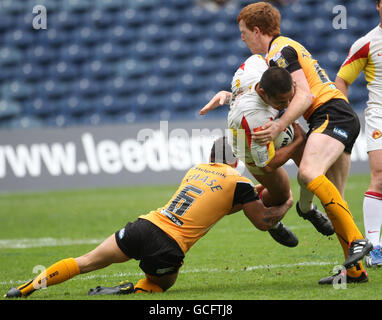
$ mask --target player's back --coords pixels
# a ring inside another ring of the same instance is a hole
[[[268,69],[268,65],[263,57],[259,55],[252,55],[238,68],[233,77],[231,84],[232,99],[230,105],[230,113],[229,118],[234,117],[234,113],[249,110],[262,109],[267,108],[267,106],[256,92],[255,89],[255,85],[259,82],[264,72]]]
[[[216,163],[218,164],[200,164],[190,169],[185,176],[181,184],[171,199],[165,206],[140,217],[147,219],[158,226],[174,239],[175,239],[184,252],[186,253],[193,244],[200,238],[207,233],[214,224],[228,213],[229,213],[233,206],[238,183],[248,184],[253,188],[252,182],[248,179],[241,176],[239,172],[228,165]]]
[[[255,174],[263,174],[257,167],[263,167],[274,157],[274,149],[273,144],[266,146],[255,145],[251,137],[253,130],[276,118],[278,114],[277,110],[267,105],[257,93],[255,89],[256,84],[260,82],[263,73],[268,69],[268,65],[263,57],[259,55],[252,55],[237,70],[233,78],[231,87],[232,93],[232,99],[228,116],[227,122],[230,133],[229,139],[235,155],[248,165],[252,165],[250,171]]]

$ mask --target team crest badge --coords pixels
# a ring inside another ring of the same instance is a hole
[[[376,129],[372,134],[373,139],[378,139],[382,137],[382,132],[380,130]]]
[[[285,68],[289,65],[285,58],[282,54],[281,52],[277,52],[272,59],[278,67]]]

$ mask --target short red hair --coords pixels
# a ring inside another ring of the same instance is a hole
[[[273,6],[269,3],[265,2],[259,2],[248,5],[241,10],[237,18],[238,23],[242,20],[245,22],[246,26],[249,30],[253,31],[255,27],[258,27],[263,34],[273,36],[279,35],[280,33],[281,15],[278,9]]]

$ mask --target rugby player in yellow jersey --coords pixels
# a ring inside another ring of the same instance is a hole
[[[367,83],[367,88],[369,92],[369,96],[365,110],[365,123],[366,145],[369,159],[370,171],[370,184],[368,190],[364,193],[363,213],[365,232],[366,237],[372,242],[374,248],[365,259],[366,265],[370,267],[382,265],[381,239],[382,213],[382,5],[381,0],[376,0],[376,7],[380,17],[380,23],[365,35],[355,41],[351,47],[348,55],[337,74],[336,81],[336,85],[347,97],[348,93],[348,88],[363,70]]]
[[[112,235],[91,252],[77,258],[70,258],[59,261],[48,268],[34,279],[17,287],[11,288],[5,296],[8,298],[25,297],[42,287],[58,284],[80,274],[89,272],[103,268],[113,263],[119,263],[134,259],[140,261],[139,267],[145,272],[146,277],[138,281],[135,286],[130,282],[124,282],[114,287],[97,287],[89,291],[88,295],[109,294],[125,294],[139,292],[162,292],[170,288],[176,280],[185,255],[193,245],[197,241],[202,237],[222,218],[226,215],[243,210],[246,216],[256,228],[266,231],[278,224],[288,210],[293,204],[292,193],[283,205],[271,207],[265,207],[259,198],[252,182],[234,169],[237,165],[237,161],[230,147],[223,137],[214,142],[211,152],[211,163],[198,165],[192,168],[187,172],[178,189],[166,205],[145,215],[141,215],[135,222],[129,223],[123,228]],[[293,234],[285,230],[285,240],[296,241]]]
[[[258,2],[245,6],[239,14],[237,19],[242,39],[253,54],[265,54],[270,67],[275,66],[286,69],[290,74],[295,84],[295,89],[293,95],[281,90],[281,85],[274,81],[270,81],[269,86],[264,87],[266,102],[278,110],[287,109],[279,120],[269,122],[262,127],[263,131],[254,132],[255,141],[263,145],[270,143],[282,130],[301,116],[305,118],[309,126],[308,136],[299,168],[298,178],[300,183],[304,185],[319,198],[332,224],[343,249],[346,260],[343,264],[347,271],[347,282],[364,282],[368,280],[367,274],[360,261],[372,248],[372,244],[361,233],[355,223],[347,203],[344,199],[344,191],[350,167],[350,154],[354,143],[359,133],[360,127],[359,119],[348,103],[347,99],[329,78],[319,64],[301,44],[289,38],[280,35],[280,28],[281,16],[279,11],[269,3],[263,2]],[[332,284],[337,278],[337,274],[320,280],[319,284]]]

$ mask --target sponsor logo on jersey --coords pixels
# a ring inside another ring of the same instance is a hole
[[[288,63],[284,57],[281,52],[277,52],[272,59],[276,65],[282,68],[286,68],[289,64]]]
[[[374,139],[378,139],[382,137],[382,134],[380,130],[376,129],[372,134],[372,138]]]

